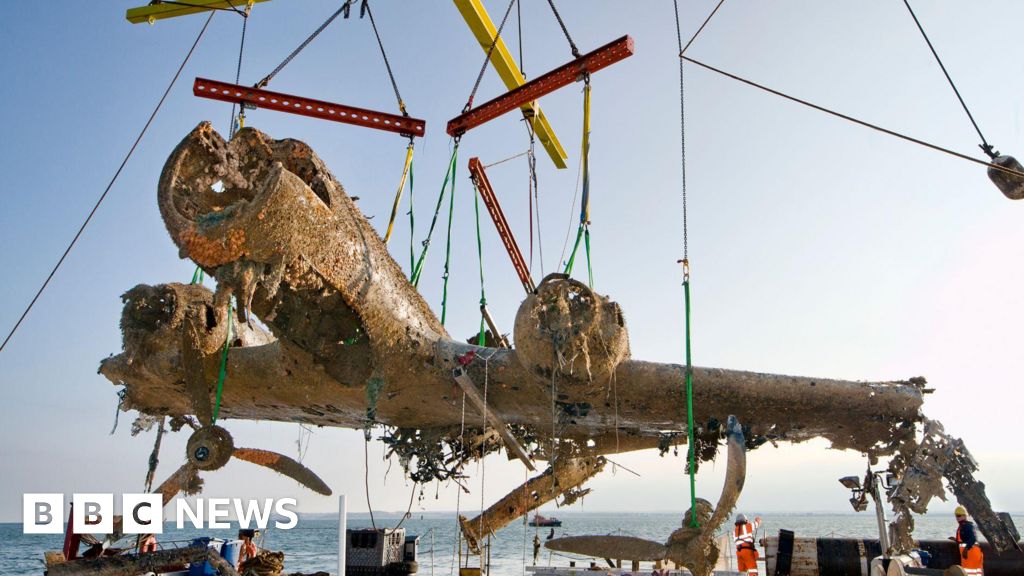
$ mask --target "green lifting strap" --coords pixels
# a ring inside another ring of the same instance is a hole
[[[201,267],[197,265],[192,278],[190,284],[202,284],[204,280],[204,272]]]
[[[691,507],[691,527],[699,527],[696,512],[695,479],[696,472],[695,457],[693,398],[693,377],[691,354],[691,309],[689,267],[688,260],[683,260],[684,272],[685,326],[686,365],[685,372],[688,432],[687,442],[688,446],[688,468],[690,485]]]
[[[234,305],[229,302],[228,311],[228,321],[225,342],[222,350],[217,385],[215,405],[211,422],[215,424],[218,418],[221,406],[223,389],[223,385],[226,377],[228,352],[232,338],[233,324]]]
[[[487,303],[485,293],[484,270],[484,262],[483,258],[480,220],[479,201],[479,192],[474,181],[474,207],[476,223],[476,229],[478,252],[480,280],[480,288],[481,292],[480,305],[481,314],[478,337],[478,346],[484,347],[486,343],[485,330],[485,321],[484,312]],[[499,335],[495,334],[493,336],[497,339]]]
[[[449,196],[449,217],[447,225],[446,254],[442,279],[443,279],[442,301],[441,324],[445,325],[446,318],[449,274],[450,270],[451,242],[451,236],[455,196],[455,175],[457,156],[457,143],[452,156],[451,181],[451,193]]]
[[[428,250],[433,232],[435,228],[449,181],[451,181],[452,193],[454,196],[454,176],[456,165],[459,142],[455,141],[452,153],[442,185],[433,217],[426,239],[422,243],[423,248],[413,268],[410,278],[410,283],[417,287],[421,275],[425,257]]]

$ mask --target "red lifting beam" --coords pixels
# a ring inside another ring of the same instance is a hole
[[[255,88],[201,78],[196,78],[193,89],[194,95],[202,97],[274,110],[398,133],[407,136],[424,136],[426,121],[394,114],[380,112]]]
[[[469,160],[469,169],[471,177],[485,205],[493,220],[500,237],[509,255],[513,265],[525,289],[528,294],[535,292],[536,288],[532,280],[528,266],[516,242],[484,170],[484,166],[476,156]]]
[[[626,35],[570,62],[458,116],[449,121],[447,125],[447,133],[452,136],[458,136],[503,114],[581,79],[584,74],[595,72],[632,55],[634,51],[634,43],[632,38]]]

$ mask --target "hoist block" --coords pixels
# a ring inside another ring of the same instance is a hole
[[[126,13],[126,19],[133,24],[145,23],[152,23],[156,20],[177,17],[212,10],[229,10],[233,9],[244,10],[247,4],[246,0],[188,0],[180,2],[162,2],[158,1],[142,6],[128,9]],[[269,0],[249,0],[253,3],[265,2]]]
[[[579,80],[586,74],[592,73],[631,56],[634,50],[634,40],[627,35],[603,46],[483,104],[463,113],[449,121],[447,125],[447,133],[452,136],[458,136],[473,128],[489,121],[534,100]]]
[[[407,136],[424,136],[426,121],[405,116],[381,112],[255,88],[201,78],[196,78],[193,89],[194,95],[212,99],[274,110],[398,133]]]
[[[516,242],[511,230],[484,170],[484,166],[476,156],[469,160],[469,169],[472,181],[492,218],[502,241],[527,294],[533,293],[535,288],[528,266]]]

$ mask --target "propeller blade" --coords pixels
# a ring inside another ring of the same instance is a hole
[[[545,544],[546,548],[553,550],[598,558],[619,558],[642,561],[655,561],[663,559],[666,553],[666,548],[662,543],[635,537],[611,535],[600,536],[593,535],[556,538],[549,541]]]
[[[331,495],[332,491],[314,472],[293,459],[275,452],[260,449],[242,448],[235,448],[232,455],[237,458],[268,468],[293,479],[310,489],[322,495]]]
[[[160,485],[154,492],[162,494],[164,507],[180,492],[184,492],[189,495],[196,492],[202,487],[202,481],[198,476],[195,469],[190,463],[186,463],[177,470]]]

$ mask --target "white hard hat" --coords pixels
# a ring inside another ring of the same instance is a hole
[[[740,514],[736,516],[735,524],[744,524],[748,522],[747,518],[744,514]]]

